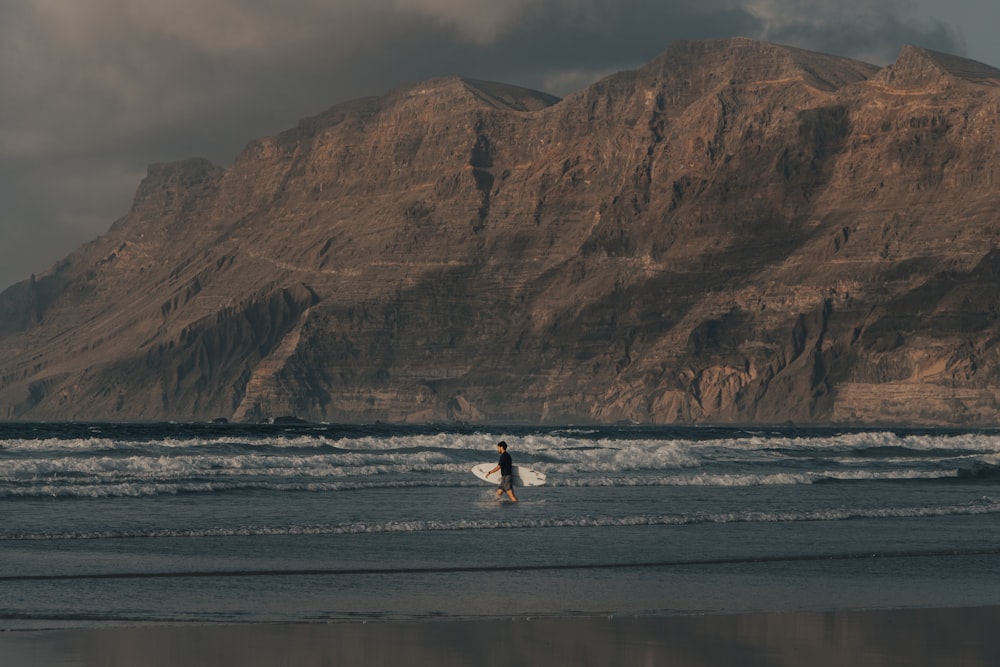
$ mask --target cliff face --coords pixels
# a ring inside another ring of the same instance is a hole
[[[563,100],[501,84],[459,79],[436,80],[333,108],[280,135],[252,142],[228,170],[197,160],[151,167],[128,215],[44,275],[0,294],[0,417],[28,419],[259,419],[286,414],[321,421],[644,422],[901,422],[937,424],[995,424],[1000,416],[1000,252],[997,248],[1000,202],[1000,71],[959,58],[910,47],[888,68],[742,39],[677,44],[640,70],[615,75]]]

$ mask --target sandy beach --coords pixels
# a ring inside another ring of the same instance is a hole
[[[21,667],[107,667],[325,665],[678,665],[683,667],[758,665],[935,665],[992,666],[1000,664],[1000,607],[889,610],[615,618],[603,617],[575,618],[346,622],[319,624],[178,625],[0,632],[0,664]]]

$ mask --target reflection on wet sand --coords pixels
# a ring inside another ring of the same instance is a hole
[[[25,666],[134,667],[233,665],[456,665],[669,665],[687,667],[730,665],[879,665],[883,664],[993,666],[1000,664],[1000,607],[858,611],[621,618],[534,619],[262,625],[159,626],[0,633],[0,664]]]

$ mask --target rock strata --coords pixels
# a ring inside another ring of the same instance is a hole
[[[228,169],[197,159],[150,167],[127,216],[47,272],[0,293],[0,419],[265,420],[288,414],[313,421],[469,422],[816,423],[996,424],[1000,415],[1000,252],[997,247],[1000,203],[1000,70],[949,55],[907,46],[889,68],[750,40],[678,42],[644,68],[611,76],[565,99],[506,85],[455,78],[430,81],[334,107],[277,136],[252,141]]]

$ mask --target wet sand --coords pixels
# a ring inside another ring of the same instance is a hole
[[[782,613],[616,618],[571,618],[347,622],[282,625],[178,625],[0,632],[0,664],[21,667],[107,667],[325,665],[600,665],[668,665],[684,667],[759,665],[809,665],[813,667],[840,665],[931,665],[994,666],[1000,664],[1000,607]]]

